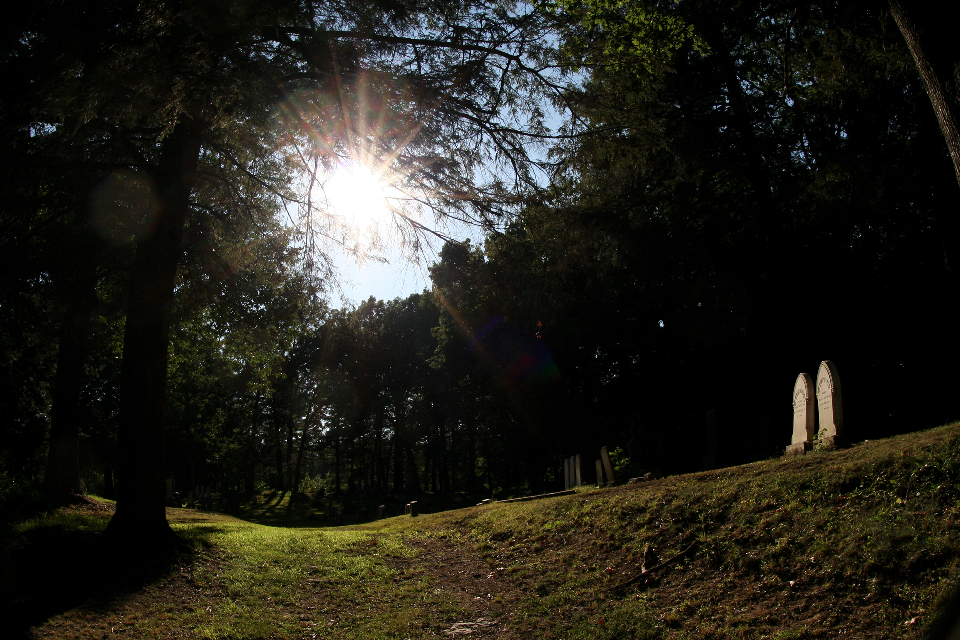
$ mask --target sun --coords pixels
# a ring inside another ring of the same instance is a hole
[[[391,203],[399,196],[390,185],[384,174],[371,169],[368,165],[362,162],[341,161],[327,176],[320,188],[319,197],[324,200],[329,210],[351,221],[355,227],[364,228],[375,226],[387,220],[391,212]]]

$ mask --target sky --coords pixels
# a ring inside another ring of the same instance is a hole
[[[397,242],[392,243],[381,253],[389,261],[385,263],[369,260],[360,265],[353,257],[345,255],[336,256],[335,260],[340,272],[340,293],[334,291],[330,293],[330,303],[333,307],[340,308],[357,305],[372,296],[380,300],[390,300],[431,289],[428,267],[438,262],[442,241],[435,238],[425,238],[419,260],[412,261],[404,255]],[[473,243],[482,246],[483,238],[481,230],[464,224],[454,227],[448,226],[442,230],[453,238],[460,240],[470,239]]]
[[[372,296],[380,300],[403,298],[430,288],[428,268],[438,261],[443,241],[428,234],[421,237],[421,251],[413,260],[405,254],[393,229],[396,219],[387,204],[389,200],[405,198],[384,183],[376,173],[360,163],[344,162],[313,190],[313,199],[327,208],[333,216],[355,230],[356,236],[362,242],[371,235],[381,235],[382,248],[375,251],[387,262],[368,259],[362,262],[331,244],[324,248],[339,270],[338,287],[329,291],[329,302],[333,307],[344,308],[355,306]],[[437,229],[449,237],[459,240],[471,239],[475,243],[482,244],[482,233],[476,226],[444,220]],[[424,220],[424,224],[433,226],[430,221]]]
[[[413,293],[418,293],[431,287],[427,270],[437,252],[421,258],[420,264],[412,264],[397,247],[384,256],[390,261],[386,264],[369,260],[361,265],[346,255],[337,260],[341,273],[340,283],[342,295],[333,292],[331,302],[338,307],[354,306],[372,296],[380,300],[391,300],[398,297],[404,298]]]

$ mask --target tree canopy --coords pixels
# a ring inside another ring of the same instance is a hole
[[[609,446],[623,472],[696,470],[710,459],[729,465],[780,453],[790,434],[787,398],[795,375],[831,358],[840,369],[852,438],[876,437],[949,419],[954,376],[939,364],[956,351],[954,250],[957,185],[941,104],[950,112],[956,84],[933,95],[952,64],[928,15],[911,14],[898,3],[841,3],[560,0],[540,4],[409,1],[323,2],[277,1],[145,5],[39,2],[20,8],[3,28],[0,72],[11,96],[0,105],[5,199],[0,207],[0,408],[3,442],[0,474],[21,484],[42,481],[53,497],[95,488],[119,498],[109,534],[120,540],[167,536],[164,481],[172,472],[182,487],[211,486],[236,500],[267,488],[345,495],[512,494],[555,489],[564,457]],[[326,299],[336,269],[324,255],[325,241],[362,251],[317,188],[345,158],[369,165],[395,185],[394,220],[411,246],[432,232],[447,240],[430,270],[432,290],[391,301],[368,300],[354,308],[332,309]],[[444,216],[477,224],[487,232],[482,242],[458,242],[433,225]],[[710,454],[705,415],[710,410],[721,425],[720,451]]]

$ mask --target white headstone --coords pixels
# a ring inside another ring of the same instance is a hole
[[[839,376],[835,365],[831,361],[827,360],[821,363],[818,373],[816,387],[819,421],[819,439],[822,444],[830,447],[839,445],[843,435],[843,416],[841,390]]]
[[[812,377],[806,373],[800,373],[796,379],[793,395],[793,429],[791,443],[786,450],[786,454],[802,454],[812,449],[812,442],[816,438],[815,427],[815,409],[814,382]]]
[[[577,454],[573,459],[574,463],[574,470],[575,486],[579,487],[582,486],[581,461],[581,455]]]

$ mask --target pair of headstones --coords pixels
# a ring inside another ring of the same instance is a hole
[[[799,374],[794,387],[793,404],[794,414],[792,442],[786,449],[787,454],[799,455],[812,450],[818,445],[830,448],[842,445],[843,434],[843,419],[840,380],[835,366],[830,360],[821,362],[815,385],[812,377],[806,373]],[[817,416],[819,416],[819,431],[817,427]]]
[[[581,456],[578,454],[564,460],[564,489],[567,490],[577,487],[582,486],[581,461]]]
[[[569,490],[573,488],[582,486],[582,478],[581,457],[579,454],[564,460],[564,489]],[[596,461],[597,486],[601,486],[614,484],[613,467],[606,447],[601,447],[601,458]],[[604,481],[604,467],[606,470],[606,484]]]

